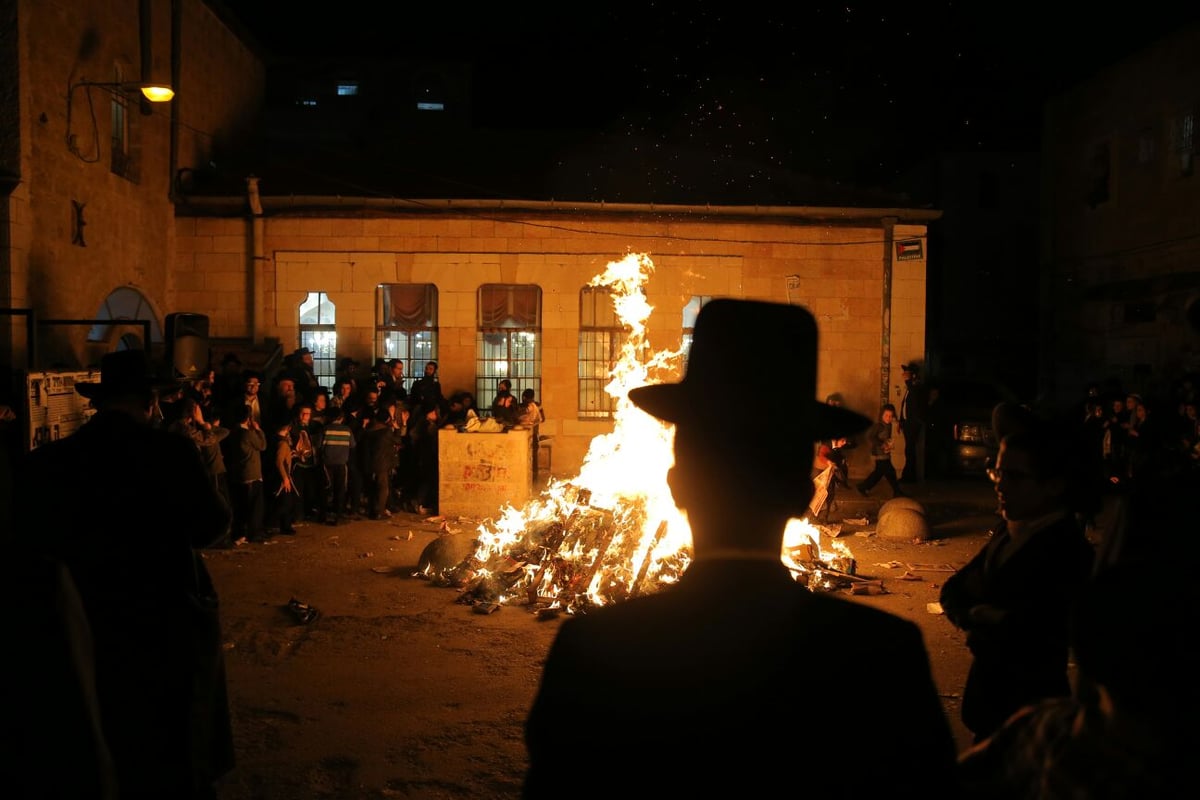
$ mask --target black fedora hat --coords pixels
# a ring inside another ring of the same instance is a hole
[[[175,385],[174,381],[164,380],[154,374],[147,356],[144,350],[123,350],[105,354],[100,361],[100,382],[76,382],[75,389],[81,395],[92,400],[122,395],[142,395],[167,385]]]
[[[722,426],[728,423],[728,408],[723,399],[734,377],[760,402],[766,418],[779,420],[779,436],[794,441],[808,441],[852,435],[867,428],[872,420],[845,408],[826,404],[816,399],[817,355],[817,326],[809,310],[796,305],[720,298],[704,304],[697,318],[684,378],[678,383],[649,385],[630,390],[629,399],[646,412],[668,422]]]

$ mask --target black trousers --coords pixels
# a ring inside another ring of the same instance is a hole
[[[909,419],[901,422],[905,440],[905,464],[901,476],[904,481],[915,482],[924,480],[925,474],[923,460],[925,445],[925,425],[922,421]]]
[[[330,486],[330,492],[332,503],[332,509],[327,516],[335,522],[346,513],[346,507],[349,482],[349,470],[347,465],[332,465],[328,464],[324,466]]]
[[[322,468],[318,466],[293,468],[292,479],[298,495],[297,519],[309,519],[322,520],[326,512],[325,492],[326,488],[326,477]]]
[[[886,480],[893,491],[894,496],[903,495],[894,466],[890,458],[874,458],[874,468],[864,481],[859,484],[857,488],[864,493],[870,492],[873,487],[881,480]]]
[[[242,482],[238,481],[230,484],[233,515],[233,530],[232,535],[235,540],[244,537],[250,541],[257,541],[264,538],[265,515],[263,481]]]

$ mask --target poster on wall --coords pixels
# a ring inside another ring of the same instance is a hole
[[[32,450],[45,443],[66,437],[83,425],[95,412],[89,400],[75,391],[75,383],[99,381],[99,370],[85,371],[62,371],[29,373],[26,378],[26,391],[28,414],[27,424],[28,448]]]

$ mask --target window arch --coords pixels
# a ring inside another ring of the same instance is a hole
[[[162,331],[156,315],[147,298],[135,287],[123,286],[113,290],[102,302],[92,318],[98,320],[112,320],[114,323],[97,323],[90,328],[87,338],[88,343],[104,343],[110,341],[118,321],[136,321],[147,320],[150,324],[150,342],[142,342],[140,333],[123,332],[117,342],[117,349],[149,349],[151,344],[161,344],[163,340]]]
[[[336,380],[337,339],[336,326],[336,307],[324,292],[309,292],[306,298],[299,306],[299,346],[308,348],[313,354],[313,372],[319,383],[327,388],[332,388]]]
[[[706,295],[693,295],[682,310],[682,351],[686,359],[692,343],[696,319],[702,307],[713,298]]]

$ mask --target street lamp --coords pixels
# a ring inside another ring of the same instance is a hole
[[[158,103],[167,102],[173,99],[175,92],[169,84],[156,82],[97,82],[82,80],[72,85],[70,89],[71,95],[78,87],[96,87],[115,92],[123,92],[139,90],[148,101]]]
[[[99,160],[99,131],[92,99],[91,88],[103,89],[115,96],[116,102],[123,106],[128,102],[128,94],[135,90],[139,91],[145,99],[142,105],[142,113],[148,115],[152,113],[149,104],[169,102],[174,96],[175,92],[169,84],[150,81],[112,82],[100,82],[81,80],[69,85],[66,114],[67,129],[66,142],[69,151],[87,163],[92,163]],[[73,110],[75,93],[79,88],[83,88],[91,124],[91,148],[86,154],[79,149],[73,126]],[[123,129],[125,123],[122,115],[120,125]]]

